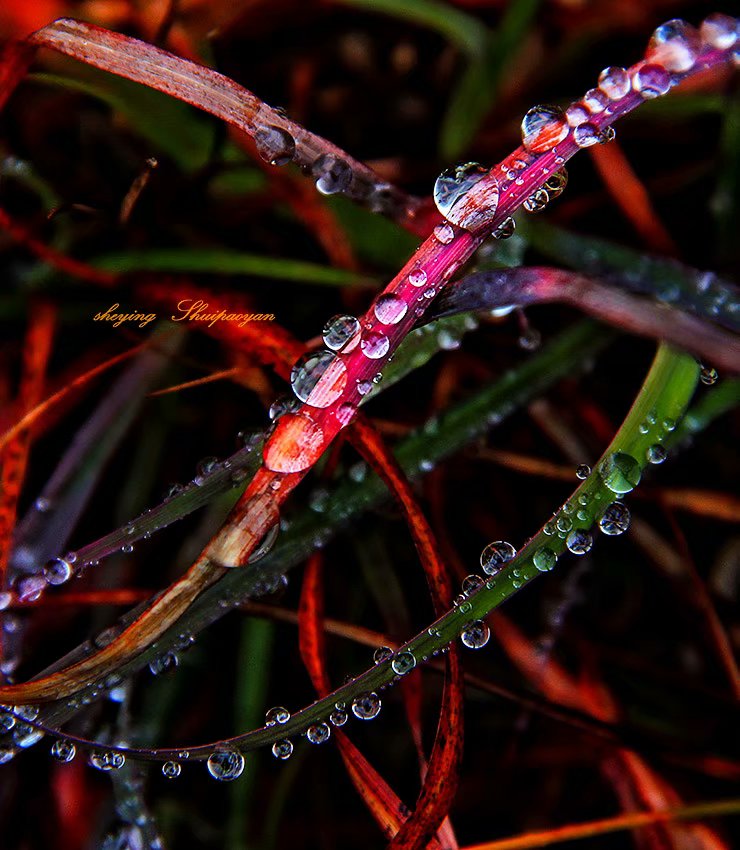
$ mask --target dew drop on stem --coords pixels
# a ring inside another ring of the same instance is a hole
[[[396,324],[402,320],[407,311],[407,305],[403,299],[398,295],[394,293],[384,293],[379,296],[374,305],[374,313],[377,319],[383,324],[392,325]]]
[[[488,642],[490,638],[490,628],[483,620],[475,620],[466,624],[463,628],[460,634],[460,639],[464,646],[471,649],[479,649],[485,646]]]
[[[496,575],[504,566],[508,562],[514,558],[517,552],[516,548],[511,544],[506,541],[498,541],[490,542],[482,551],[480,557],[480,563],[484,572],[489,575]]]
[[[211,754],[207,761],[207,769],[212,777],[220,781],[233,781],[243,773],[245,762],[243,755],[237,751],[229,750],[222,750]]]
[[[52,744],[50,752],[54,759],[61,763],[67,763],[73,760],[76,754],[76,748],[74,742],[64,739],[58,739]]]
[[[262,159],[274,166],[281,166],[290,162],[294,158],[296,147],[295,138],[285,130],[275,125],[267,125],[257,128],[254,136],[254,140],[257,151]]]
[[[566,545],[568,549],[572,554],[579,555],[585,554],[591,550],[593,543],[593,538],[590,532],[584,529],[574,529],[568,535],[566,539]]]
[[[287,760],[293,754],[293,745],[291,741],[287,739],[282,739],[272,744],[272,753],[274,757],[280,760]]]
[[[463,210],[465,197],[472,187],[476,184],[488,173],[488,169],[476,162],[468,162],[447,169],[441,173],[435,182],[433,193],[433,199],[438,210],[445,218],[459,226],[465,227],[466,216]],[[497,197],[495,199],[487,197],[487,203],[494,207],[497,202]],[[496,187],[492,185],[491,190],[497,195]]]
[[[669,72],[682,73],[690,70],[694,65],[701,48],[701,40],[698,31],[681,19],[674,19],[663,24],[657,28],[651,37],[646,52],[646,58],[649,62],[661,65]]]
[[[281,725],[287,723],[290,719],[291,716],[289,711],[283,706],[275,706],[267,710],[265,717],[265,727],[273,726],[277,724]]]
[[[165,778],[170,779],[174,779],[179,777],[181,773],[181,765],[175,761],[167,761],[162,766],[162,773]]]
[[[643,99],[651,99],[659,97],[667,93],[671,86],[671,76],[662,65],[648,63],[642,66],[635,71],[632,78],[632,86],[634,90],[640,94]]]
[[[60,585],[68,581],[73,576],[73,568],[71,564],[67,559],[59,558],[55,558],[47,562],[43,569],[43,576],[46,582],[51,585]]]
[[[597,470],[604,483],[612,492],[620,495],[631,491],[639,484],[641,477],[641,468],[637,461],[629,454],[622,452],[615,452],[602,461]]]
[[[311,172],[315,178],[317,190],[324,195],[336,194],[344,191],[349,187],[352,177],[352,172],[348,163],[342,159],[332,154],[324,154],[317,158],[311,167]]]
[[[94,750],[90,753],[89,762],[92,767],[105,772],[115,771],[121,769],[125,763],[125,757],[123,753],[99,750]]]
[[[716,49],[727,50],[735,44],[738,38],[738,26],[735,18],[721,13],[712,13],[702,23],[699,30],[700,37],[703,42]]]
[[[523,147],[531,154],[541,154],[551,150],[568,135],[569,129],[565,115],[559,106],[539,105],[530,109],[523,118],[521,127]]]
[[[629,528],[631,516],[629,509],[621,502],[617,501],[612,503],[606,508],[599,521],[599,527],[602,532],[608,536],[617,536],[626,532]]]
[[[306,737],[309,742],[316,745],[322,744],[329,740],[331,733],[331,729],[329,725],[324,722],[310,726],[306,732]]]
[[[409,651],[402,651],[393,657],[391,663],[391,667],[394,673],[398,675],[405,675],[416,667],[416,657]]]
[[[629,92],[631,88],[631,80],[625,68],[612,66],[604,69],[600,74],[598,80],[598,87],[610,100],[618,100],[626,96]]]
[[[345,364],[336,353],[326,350],[307,353],[293,366],[290,377],[291,386],[298,399],[311,406],[319,408],[328,407],[340,398],[347,382],[347,373]]]
[[[374,718],[379,714],[382,704],[380,699],[376,693],[372,692],[359,695],[353,701],[351,705],[351,710],[355,717],[362,720],[370,720]]]
[[[322,335],[324,344],[330,351],[348,353],[354,350],[360,341],[361,328],[359,320],[355,316],[340,314],[331,318],[324,326]]]

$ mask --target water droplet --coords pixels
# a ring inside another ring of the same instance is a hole
[[[412,652],[406,651],[402,651],[393,657],[391,664],[392,670],[398,675],[405,675],[415,668],[416,664],[416,659]]]
[[[258,127],[254,135],[254,140],[257,151],[262,159],[275,166],[281,166],[290,162],[295,154],[296,146],[293,136],[282,128],[272,125]]]
[[[43,575],[46,582],[51,585],[61,585],[70,579],[73,574],[73,569],[70,563],[65,559],[59,558],[55,558],[47,562],[43,569]]]
[[[175,761],[167,761],[162,766],[162,773],[165,778],[170,779],[174,779],[180,776],[181,772],[181,765]]]
[[[360,344],[363,354],[370,359],[379,359],[385,356],[389,349],[389,340],[384,334],[378,331],[370,330],[363,333]]]
[[[594,124],[590,122],[586,122],[576,127],[573,132],[573,138],[577,146],[581,148],[585,148],[600,143],[601,139],[601,133],[598,127]]]
[[[357,388],[358,392],[361,396],[365,396],[372,390],[373,386],[372,382],[368,380],[364,379],[360,380],[358,378],[357,384]]]
[[[322,744],[329,740],[331,733],[331,729],[329,725],[325,723],[319,723],[309,727],[306,732],[306,737],[309,742],[317,745]]]
[[[238,752],[230,750],[225,750],[212,753],[207,760],[207,768],[212,777],[220,781],[232,781],[239,777],[243,772],[245,763],[244,757]]]
[[[407,305],[401,297],[394,293],[384,293],[378,297],[374,305],[374,312],[376,317],[381,323],[390,325],[397,324],[403,318],[407,311]]]
[[[466,205],[458,201],[464,201],[466,193],[488,173],[488,169],[475,162],[469,162],[446,169],[441,173],[435,182],[433,194],[434,201],[440,213],[447,219],[460,226],[465,226],[464,222],[465,216],[460,214],[460,210]]]
[[[40,598],[46,586],[45,576],[41,575],[30,575],[19,580],[16,587],[17,596],[21,602],[34,602]]]
[[[373,656],[373,660],[376,665],[380,664],[390,659],[393,655],[393,650],[386,646],[381,646],[375,650]]]
[[[567,185],[568,181],[568,172],[564,167],[549,175],[543,186],[552,200],[557,197],[563,192]]]
[[[344,725],[348,719],[348,714],[344,709],[336,708],[329,714],[329,720],[332,725],[336,727],[340,727]]]
[[[541,572],[546,572],[553,569],[557,562],[557,556],[554,551],[547,547],[541,547],[534,553],[533,562],[536,568]]]
[[[700,36],[703,42],[717,49],[726,50],[734,45],[738,37],[738,30],[736,18],[720,13],[712,13],[702,23],[700,27]]]
[[[268,414],[271,421],[275,422],[287,413],[296,413],[300,408],[300,401],[292,395],[281,395],[272,403],[269,409]]]
[[[14,758],[16,752],[13,748],[7,747],[0,747],[0,765],[4,764],[8,762]]]
[[[471,649],[479,649],[483,647],[488,643],[490,636],[490,628],[483,620],[475,620],[466,624],[460,634],[460,638],[464,646]]]
[[[76,754],[76,749],[75,744],[71,741],[63,739],[57,739],[52,745],[50,752],[52,756],[58,761],[62,763],[67,763],[73,760]]]
[[[629,75],[625,69],[621,67],[606,67],[600,74],[598,80],[599,89],[611,100],[618,100],[626,96],[631,89],[631,81]]]
[[[369,720],[374,718],[380,713],[382,702],[376,693],[372,692],[359,695],[352,701],[351,708],[352,712],[358,719],[365,720]]]
[[[280,760],[287,760],[293,754],[293,745],[291,741],[287,739],[282,739],[272,744],[272,753],[274,757]]]
[[[588,109],[581,102],[573,102],[567,109],[565,114],[568,124],[574,128],[590,120],[591,115]]]
[[[714,385],[720,376],[715,368],[706,366],[701,366],[700,377],[701,383],[708,386]]]
[[[427,274],[422,268],[415,268],[409,274],[408,279],[411,284],[416,287],[424,286],[427,282]]]
[[[435,227],[433,232],[435,237],[441,244],[446,245],[450,243],[454,238],[454,231],[449,224],[440,224]]]
[[[116,752],[97,750],[90,752],[89,761],[90,765],[95,768],[102,771],[113,771],[121,769],[125,763],[125,758],[124,754]]]
[[[621,452],[616,452],[604,460],[598,468],[599,473],[606,486],[613,492],[617,494],[623,494],[631,491],[639,484],[641,477],[640,465],[631,455]]]
[[[584,529],[574,529],[568,535],[566,539],[566,545],[570,552],[576,555],[583,555],[591,550],[593,543],[593,538],[590,532]]]
[[[529,153],[540,154],[551,150],[568,135],[568,124],[563,110],[556,106],[539,105],[532,108],[525,114],[521,124],[523,146]]]
[[[291,371],[290,380],[293,391],[301,401],[314,407],[323,408],[330,406],[340,397],[346,385],[347,379],[346,367],[342,359],[332,352],[327,350],[308,353],[296,362]]]
[[[646,64],[637,69],[633,75],[632,80],[632,87],[636,91],[645,99],[652,99],[664,95],[671,87],[671,78],[669,73],[661,65],[653,64]]]
[[[590,112],[592,114],[597,114],[604,111],[604,110],[609,104],[609,97],[599,88],[594,88],[587,91],[583,98],[583,103]]]
[[[49,499],[42,497],[40,497],[35,500],[34,505],[35,510],[41,513],[45,513],[50,510],[51,506]]]
[[[155,676],[160,676],[175,669],[179,665],[179,660],[176,654],[172,652],[167,652],[149,662],[149,666],[151,673]]]
[[[701,49],[701,40],[696,29],[680,19],[675,19],[665,23],[656,29],[650,39],[646,52],[646,58],[649,62],[661,65],[668,71],[677,73],[686,72],[692,68]]]
[[[311,168],[312,173],[316,179],[316,187],[319,192],[326,195],[342,192],[349,187],[352,177],[351,167],[343,160],[331,154],[323,154],[313,164]]]
[[[601,531],[608,536],[615,536],[620,535],[627,531],[629,527],[631,517],[629,509],[621,502],[617,502],[612,503],[606,508],[599,521],[599,526]]]
[[[266,712],[265,719],[265,726],[272,726],[279,723],[281,725],[287,723],[290,719],[290,712],[285,708],[281,706],[278,706],[271,708]]]
[[[524,201],[523,206],[527,212],[534,213],[543,211],[549,201],[549,195],[546,190],[541,188],[537,190],[529,197]]]
[[[483,586],[483,579],[477,575],[473,574],[468,576],[463,580],[461,589],[464,596],[469,596],[473,594]]]
[[[657,465],[663,463],[667,456],[666,450],[661,444],[656,444],[651,446],[647,449],[646,456],[649,463]]]
[[[325,443],[323,429],[306,413],[299,414],[287,414],[280,419],[277,426],[264,446],[263,455],[265,466],[272,471],[280,473],[291,473],[300,472],[311,467],[318,459],[323,452]]]
[[[587,464],[579,464],[576,469],[576,477],[582,480],[586,479],[591,473],[591,467]]]
[[[515,221],[512,217],[508,217],[501,222],[501,223],[492,233],[493,237],[497,239],[507,239],[514,235],[516,225]]]
[[[324,344],[330,351],[347,353],[355,349],[359,343],[361,328],[359,320],[355,316],[340,314],[331,318],[324,326],[322,335]]]

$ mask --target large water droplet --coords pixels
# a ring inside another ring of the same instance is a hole
[[[180,776],[181,772],[181,765],[175,761],[166,761],[162,767],[162,773],[165,778],[170,779],[174,779]]]
[[[289,721],[291,716],[289,711],[285,708],[281,706],[277,706],[272,708],[271,708],[266,712],[265,719],[265,726],[272,726],[276,724],[284,724]]]
[[[365,720],[369,720],[374,718],[379,714],[382,704],[380,699],[376,693],[373,692],[360,695],[354,699],[351,705],[352,712],[358,719]]]
[[[672,80],[669,73],[661,65],[653,64],[646,64],[637,69],[632,78],[632,87],[645,99],[652,99],[663,95],[670,89]]]
[[[121,753],[108,751],[94,750],[90,753],[89,760],[90,765],[101,771],[113,771],[121,769],[125,763],[125,756]]]
[[[296,396],[305,403],[318,408],[328,407],[340,397],[346,385],[347,379],[346,367],[341,358],[331,351],[322,350],[309,353],[303,357],[293,366],[290,377],[291,385]]]
[[[433,233],[438,242],[444,245],[451,243],[454,238],[454,229],[448,224],[440,224],[434,227]]]
[[[275,166],[282,166],[291,161],[295,153],[296,147],[295,141],[291,134],[276,125],[258,126],[253,139],[258,153],[262,159]]]
[[[557,556],[554,551],[547,547],[541,547],[534,553],[533,562],[536,568],[541,572],[547,572],[553,569],[557,562]]]
[[[330,713],[329,718],[330,722],[333,726],[338,727],[344,726],[348,719],[348,714],[344,709],[336,708]]]
[[[568,124],[572,127],[576,127],[586,122],[590,119],[591,115],[588,109],[581,102],[574,102],[566,109],[565,116]]]
[[[626,96],[631,89],[631,81],[629,75],[625,69],[621,67],[606,67],[600,74],[598,80],[598,87],[610,100],[618,100]]]
[[[581,555],[585,554],[591,550],[593,543],[593,538],[590,532],[584,529],[574,529],[568,535],[566,539],[566,545],[570,552],[576,555]]]
[[[239,752],[228,750],[218,751],[210,755],[207,761],[207,768],[212,777],[220,781],[232,781],[239,777],[243,772],[245,763],[244,757]]]
[[[466,597],[472,595],[482,587],[484,582],[480,576],[473,574],[465,577],[462,583],[462,588],[461,586],[462,594]]]
[[[584,104],[591,114],[597,114],[603,112],[605,108],[609,105],[609,97],[599,88],[594,88],[587,91],[582,100]]]
[[[499,226],[493,231],[492,236],[497,239],[507,239],[514,235],[516,224],[515,220],[512,217],[508,217],[503,220]]]
[[[540,212],[544,210],[550,200],[548,192],[545,189],[541,188],[536,190],[533,194],[524,201],[523,206],[526,211],[532,213]]]
[[[657,28],[650,39],[646,52],[646,58],[649,62],[661,65],[670,72],[686,72],[692,68],[701,49],[701,40],[696,29],[680,19],[674,19]]]
[[[294,747],[291,741],[287,739],[283,739],[275,742],[272,746],[272,753],[274,757],[280,760],[287,760],[292,755]]]
[[[506,563],[515,557],[517,551],[513,545],[505,541],[495,541],[488,544],[482,551],[480,557],[480,563],[484,572],[490,575],[494,575],[498,573]]]
[[[460,634],[461,641],[467,648],[474,649],[479,649],[483,647],[488,643],[490,636],[490,628],[483,620],[475,620],[466,624]]]
[[[523,146],[529,153],[540,154],[551,150],[569,134],[568,124],[563,110],[556,106],[541,105],[531,108],[525,115],[521,124]]]
[[[647,449],[646,454],[648,462],[655,465],[663,463],[667,456],[666,449],[660,444],[654,444]]]
[[[73,574],[73,567],[66,559],[60,558],[55,558],[46,563],[43,569],[43,575],[46,582],[51,585],[61,585],[70,579]]]
[[[374,330],[370,330],[363,333],[360,344],[363,354],[370,359],[379,359],[385,356],[389,349],[389,340],[383,333]]]
[[[581,148],[585,148],[600,143],[602,139],[601,132],[597,126],[590,122],[586,122],[577,126],[573,131],[573,138],[577,146]]]
[[[342,192],[349,187],[352,177],[351,167],[343,160],[331,154],[324,154],[315,161],[311,168],[312,173],[316,179],[316,187],[320,193],[327,195]]]
[[[386,646],[381,646],[376,649],[373,654],[373,660],[376,665],[380,664],[390,659],[393,655],[393,650]]]
[[[631,491],[639,484],[641,477],[641,468],[637,461],[629,454],[622,452],[616,452],[611,455],[600,464],[598,471],[606,486],[613,492],[617,494],[623,494]]]
[[[401,297],[394,293],[384,293],[378,297],[374,305],[374,312],[377,319],[383,324],[392,325],[400,322],[407,312],[407,305]]]
[[[58,739],[53,743],[50,751],[52,756],[58,761],[62,763],[67,763],[73,760],[76,754],[76,749],[75,744],[71,741],[63,739]]]
[[[409,274],[408,279],[411,284],[416,287],[424,286],[427,282],[427,274],[422,268],[415,268]]]
[[[586,479],[591,473],[591,467],[586,464],[579,464],[576,469],[576,477],[582,480]]]
[[[469,190],[488,173],[488,169],[475,162],[470,162],[452,167],[441,173],[435,182],[433,195],[435,204],[442,215],[447,219],[460,226],[465,227],[470,213],[466,213],[464,199]],[[491,193],[486,194],[487,204],[494,209],[498,201],[496,184],[491,184]]]
[[[627,531],[629,527],[631,517],[629,509],[621,502],[612,502],[605,510],[599,521],[600,530],[605,534],[609,536],[615,536],[620,535]]]
[[[331,729],[329,725],[325,723],[320,723],[310,726],[307,730],[306,737],[309,742],[317,745],[322,744],[329,740],[331,733]]]
[[[324,436],[322,428],[306,413],[299,414],[287,414],[280,419],[277,426],[264,446],[263,455],[265,466],[272,471],[280,473],[295,473],[310,468],[318,459],[324,450]]]
[[[717,370],[715,368],[707,366],[702,366],[700,372],[700,380],[702,384],[710,386],[716,383],[719,377]]]
[[[323,340],[326,347],[332,351],[347,353],[355,349],[359,343],[361,327],[358,319],[352,315],[340,314],[330,319],[323,328]]]
[[[398,675],[405,675],[415,668],[416,664],[416,659],[412,652],[407,651],[403,651],[394,656],[393,660],[391,662],[391,669]]]
[[[714,48],[722,50],[726,50],[733,46],[737,40],[738,36],[738,27],[736,19],[730,16],[719,13],[712,13],[702,23],[700,27],[700,36],[702,41]]]

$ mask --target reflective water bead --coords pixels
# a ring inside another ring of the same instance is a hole
[[[401,297],[394,293],[384,293],[378,297],[374,305],[374,313],[377,319],[383,324],[392,325],[401,321],[407,311],[407,305]]]
[[[121,769],[125,763],[125,757],[123,753],[95,750],[90,753],[89,760],[90,765],[101,771],[113,771]]]
[[[265,444],[263,451],[263,458],[266,467],[274,472],[285,473],[299,472],[309,468],[318,460],[324,449],[324,430],[306,413],[300,414],[287,414],[280,419],[277,427]]]
[[[464,646],[471,649],[479,649],[483,647],[488,643],[490,636],[490,628],[483,620],[475,620],[466,624],[460,634],[460,639]]]
[[[568,172],[564,167],[549,175],[543,186],[552,200],[557,197],[563,192],[567,185],[568,181]]]
[[[42,594],[46,586],[46,581],[44,575],[30,575],[19,580],[16,586],[16,590],[18,597],[21,602],[32,602],[38,600]]]
[[[488,173],[488,169],[476,162],[469,162],[448,168],[439,175],[434,184],[433,197],[436,207],[443,216],[457,224],[461,224],[460,216],[455,214],[454,208],[465,196],[468,191]]]
[[[469,596],[473,594],[483,586],[483,579],[477,575],[473,574],[468,576],[463,580],[461,589],[464,596]]]
[[[34,509],[40,513],[44,513],[50,511],[51,503],[49,499],[42,497],[40,497],[35,500],[34,505]]]
[[[167,761],[162,766],[162,773],[165,778],[174,779],[180,776],[181,772],[181,765],[175,761]]]
[[[544,210],[550,198],[548,192],[543,188],[537,190],[529,197],[524,201],[523,206],[526,211],[532,213],[540,212]]]
[[[0,765],[4,764],[8,762],[14,758],[16,752],[13,748],[9,747],[2,746],[0,749]]]
[[[591,550],[593,543],[593,538],[590,532],[584,529],[574,529],[568,535],[566,539],[566,545],[570,552],[576,555],[581,555],[585,554]]]
[[[245,762],[243,755],[237,751],[227,750],[212,752],[207,761],[207,768],[212,777],[220,781],[233,781],[243,773]]]
[[[557,562],[557,556],[554,551],[547,547],[541,547],[534,553],[533,562],[538,571],[545,572],[552,570]]]
[[[525,114],[521,124],[523,146],[529,153],[540,154],[551,150],[568,135],[568,123],[562,109],[556,106],[539,105],[532,108]]]
[[[649,62],[660,64],[669,71],[678,73],[687,71],[692,68],[701,49],[701,40],[696,29],[680,19],[675,19],[665,23],[656,29],[651,37],[646,50],[646,58]]]
[[[149,666],[151,673],[155,676],[159,676],[165,673],[173,670],[178,666],[179,660],[176,654],[172,652],[167,652],[149,661]]]
[[[363,332],[360,344],[363,354],[370,359],[379,359],[385,356],[389,349],[389,340],[383,333],[373,330]]]
[[[565,113],[566,119],[570,127],[576,127],[590,120],[591,114],[587,108],[581,102],[573,102],[567,109]]]
[[[336,708],[329,714],[329,721],[333,726],[338,727],[345,725],[348,719],[348,714],[344,709]]]
[[[612,503],[606,508],[599,521],[600,530],[605,534],[609,536],[615,536],[620,535],[628,530],[630,523],[631,515],[629,509],[621,502],[617,502]]]
[[[351,167],[343,160],[331,154],[323,154],[311,165],[311,171],[316,179],[316,187],[320,193],[327,195],[342,192],[349,187],[352,177]]]
[[[336,352],[342,351],[346,353],[354,350],[359,343],[361,328],[359,320],[355,316],[340,314],[331,318],[324,326],[322,335],[324,343],[329,350]]]
[[[576,477],[582,480],[586,479],[591,473],[591,467],[587,464],[579,464],[576,469]]]
[[[507,217],[492,233],[493,237],[497,239],[507,239],[514,235],[516,225],[515,220],[511,217]]]
[[[600,74],[598,80],[598,87],[606,96],[612,100],[617,100],[626,96],[629,92],[631,88],[631,81],[629,75],[625,69],[621,67],[606,67]]]
[[[632,87],[636,91],[645,99],[652,99],[664,95],[671,87],[671,79],[670,75],[663,66],[655,64],[645,64],[636,70],[632,78]]]
[[[352,712],[358,719],[365,720],[369,720],[374,718],[379,714],[382,704],[380,699],[376,693],[372,692],[359,695],[354,699],[351,705]]]
[[[598,468],[599,474],[606,485],[613,493],[622,494],[632,491],[639,483],[641,478],[641,469],[639,464],[631,455],[621,452],[617,452],[612,454],[601,463]]]
[[[663,463],[667,456],[666,448],[659,444],[651,445],[647,450],[646,455],[648,462],[655,465]]]
[[[585,148],[600,143],[601,139],[601,132],[597,126],[590,122],[586,122],[577,126],[573,132],[573,138],[577,146],[581,148]]]
[[[609,106],[609,97],[599,88],[594,88],[587,91],[583,98],[583,102],[587,109],[593,114],[602,113],[608,104]]]
[[[346,427],[351,421],[357,412],[357,407],[349,402],[345,402],[338,406],[334,412],[335,417],[343,427]]]
[[[73,760],[76,754],[76,745],[71,741],[63,739],[58,739],[52,744],[50,752],[52,756],[58,761],[62,763],[67,763]]]
[[[317,745],[325,743],[331,737],[331,729],[329,725],[325,723],[320,723],[311,726],[307,729],[306,736],[307,740],[311,743]]]
[[[326,350],[308,353],[298,360],[291,370],[290,381],[294,393],[301,401],[314,407],[323,408],[330,406],[340,397],[346,385],[347,379],[346,367],[342,359],[333,352]]]
[[[714,385],[720,376],[715,368],[701,365],[700,376],[701,383],[708,386]]]
[[[450,244],[454,238],[454,231],[449,224],[440,224],[434,227],[433,233],[438,242],[444,245]]]
[[[60,558],[55,558],[47,562],[43,569],[43,575],[46,582],[51,585],[61,585],[70,579],[73,574],[73,567],[66,559]]]
[[[287,760],[292,755],[294,747],[291,741],[287,739],[282,739],[272,744],[272,753],[274,757],[280,760]]]
[[[376,665],[380,664],[386,661],[391,658],[393,654],[393,650],[386,646],[381,646],[374,651],[373,656],[373,660]]]
[[[427,274],[422,268],[415,268],[409,274],[408,279],[411,284],[416,287],[424,286],[427,282]]]
[[[361,396],[365,396],[372,390],[373,386],[372,382],[368,380],[364,379],[360,380],[358,378],[357,384],[357,388],[358,392]]]
[[[261,158],[272,165],[281,166],[290,162],[295,154],[296,147],[295,140],[292,135],[278,126],[266,125],[257,128],[254,135],[254,140],[257,151]]]
[[[300,408],[300,402],[294,396],[286,395],[281,395],[271,405],[268,412],[269,417],[271,421],[276,421],[287,413],[296,413]]]
[[[290,712],[285,708],[281,706],[278,706],[271,708],[266,712],[265,719],[265,726],[272,726],[279,723],[281,725],[287,723],[290,719]]]
[[[408,673],[416,667],[416,659],[412,652],[406,651],[402,651],[393,657],[391,663],[391,667],[394,673],[398,675],[404,675]]]
[[[702,23],[699,30],[702,41],[711,46],[717,49],[724,50],[728,49],[734,45],[738,37],[738,27],[736,19],[730,16],[720,13],[712,13]]]

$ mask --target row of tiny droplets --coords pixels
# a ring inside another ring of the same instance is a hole
[[[333,318],[324,329],[324,341],[335,343],[322,355],[310,354],[296,365],[290,381],[303,406],[280,417],[264,449],[264,462],[279,484],[280,476],[307,472],[339,430],[351,423],[361,399],[381,377],[381,368],[445,282],[469,258],[482,239],[480,220],[476,221],[476,236],[448,221],[438,227],[360,321],[346,315]],[[599,85],[565,111],[552,107],[534,107],[522,122],[523,146],[490,172],[496,183],[487,193],[489,229],[502,224],[526,198],[535,198],[539,187],[579,149],[609,140],[611,122],[643,101],[662,95],[691,71],[718,59],[717,52],[731,53],[734,65],[740,64],[738,46],[739,20],[723,15],[712,15],[703,22],[699,32],[682,21],[671,21],[658,28],[651,38],[645,59],[629,69],[606,68],[599,77]],[[207,764],[210,775],[219,780],[234,780],[244,771],[244,757],[236,749],[229,748],[209,753]],[[485,548],[480,557],[484,572],[494,575],[515,556],[514,546],[498,540]],[[395,654],[383,647],[375,655],[376,665],[388,661],[393,678],[403,675],[415,667],[417,658],[406,649]],[[600,524],[607,535],[625,531],[630,515],[621,503],[615,503]],[[380,698],[372,691],[355,698],[350,709],[360,719],[373,719],[380,711]],[[490,633],[485,622],[468,623],[461,636],[466,647],[479,648],[486,644]],[[126,760],[122,752],[93,751],[89,763],[101,770],[118,770]],[[330,738],[331,726],[325,722],[309,725],[305,735],[311,743],[321,744]],[[52,745],[52,754],[63,762],[73,759],[75,750],[74,742],[61,738]],[[291,713],[279,706],[267,713],[266,728],[289,722]],[[286,738],[273,742],[272,753],[282,761],[291,755],[294,745]],[[328,719],[332,725],[342,726],[348,718],[345,704],[337,702]],[[480,577],[469,576],[457,605],[483,585]],[[162,767],[167,779],[180,775],[180,761],[168,760]],[[456,198],[447,191],[444,212],[454,219]],[[296,449],[287,459],[282,453],[283,439],[288,434]],[[18,707],[32,723],[35,707]],[[574,544],[569,550],[581,555],[591,547]],[[581,467],[578,477],[588,476],[588,469]],[[301,476],[291,476],[291,489]],[[428,636],[435,638],[439,631],[431,628]],[[186,761],[190,752],[176,754]]]

